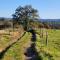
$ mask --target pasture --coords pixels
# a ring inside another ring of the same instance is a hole
[[[41,33],[40,30],[35,31],[37,32],[37,39],[36,44],[36,48],[39,54],[42,58],[44,60],[60,60],[60,30],[52,29],[43,29],[43,37],[42,38],[40,37]],[[47,46],[46,43],[46,30],[48,33],[47,42]]]
[[[60,60],[60,30],[52,29],[37,29],[36,31],[35,29],[36,35],[36,39],[35,44],[36,44],[35,48],[38,53],[38,57],[42,58],[40,59],[43,60]],[[25,57],[24,53],[28,46],[32,44],[30,44],[31,40],[31,36],[32,37],[31,33],[27,32],[26,32],[24,36],[20,39],[18,40],[20,41],[18,41],[14,44],[6,51],[2,57],[2,60],[25,60],[26,57]],[[11,31],[10,34],[5,35],[7,34],[5,34],[1,35],[0,44],[0,51],[1,49],[6,47],[7,44],[8,46],[11,40],[11,43],[14,39],[10,39],[13,37],[11,36],[15,36],[15,37],[13,38],[17,39],[15,38],[16,37],[19,38],[17,36],[20,36],[17,31],[18,30],[13,31],[15,32],[14,35],[10,35],[13,33]],[[46,36],[46,31],[47,33],[47,37]],[[47,43],[46,44],[46,39],[47,39]],[[43,35],[43,37],[40,36]],[[43,31],[42,32],[42,30],[43,30]],[[5,31],[5,33],[6,33],[6,32]],[[21,33],[20,32],[20,34],[21,34]]]

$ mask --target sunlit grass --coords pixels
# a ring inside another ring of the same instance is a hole
[[[10,36],[8,35],[2,35],[0,38],[0,48],[4,48],[6,45],[10,40]]]
[[[48,28],[47,32],[48,30],[48,44],[46,46],[46,37],[45,33],[46,35],[46,30],[42,30],[44,31],[43,35],[44,33],[43,38],[40,38],[40,34],[39,36],[40,31],[38,29],[37,32],[38,33],[37,36],[36,46],[37,50],[41,56],[42,56],[43,60],[60,60],[60,30],[49,30]]]
[[[22,38],[17,42],[10,48],[8,50],[5,54],[3,58],[3,60],[24,60],[25,57],[24,54],[25,49],[24,51],[25,46],[27,46],[27,44],[29,41],[31,37],[31,34],[30,33],[26,33],[23,37],[24,38]]]

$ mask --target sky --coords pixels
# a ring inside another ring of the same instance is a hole
[[[39,14],[40,18],[45,19],[60,19],[60,0],[0,0],[0,17],[7,17],[8,18],[12,17],[12,15],[15,11],[18,6],[32,5],[33,8],[37,9]]]

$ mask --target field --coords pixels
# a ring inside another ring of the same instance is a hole
[[[32,43],[35,43],[36,45],[35,45],[35,48],[33,47],[33,49],[36,49],[36,52],[38,52],[38,56],[36,57],[41,58],[41,60],[60,60],[60,30],[56,30],[56,29],[42,29],[42,30],[38,29],[38,30],[35,30],[36,33],[36,41]],[[20,39],[17,42],[8,48],[3,54],[2,56],[0,56],[1,60],[25,60],[26,56],[24,55],[25,50],[28,48],[29,45],[31,45],[32,42],[31,41],[32,34],[28,32],[25,33],[25,35]],[[1,50],[1,48],[5,48],[8,42],[12,41],[12,40],[10,40],[11,37],[10,36],[9,34],[8,35],[0,35],[2,36],[0,41],[0,50]],[[46,44],[46,31],[48,34],[47,34],[47,44]],[[41,37],[41,35],[42,33],[41,32],[43,30],[43,37]],[[16,30],[15,33],[16,33]],[[17,36],[14,36],[17,37]],[[2,38],[2,37],[4,37]],[[15,35],[15,34],[14,34]],[[3,45],[2,45],[3,44]],[[40,60],[40,59],[39,60]]]
[[[40,38],[39,32],[40,33],[41,33],[40,30],[35,31],[37,32],[37,36],[36,47],[39,54],[42,58],[44,60],[60,60],[60,30],[56,30],[52,29],[51,31],[51,29],[45,30],[44,28],[43,33],[43,38]],[[47,41],[48,41],[46,46],[46,30],[48,33]]]
[[[10,46],[11,45],[16,42],[19,37],[20,39],[20,37],[23,33],[23,32],[22,28],[18,30],[16,29],[15,28],[13,32],[13,29],[8,29],[0,30],[0,53]]]
[[[2,60],[24,60],[25,56],[24,58],[24,52],[26,45],[27,47],[27,43],[28,43],[31,36],[31,34],[29,34],[29,37],[27,32],[23,37],[24,38],[21,38],[18,42],[13,45],[12,44],[12,48],[11,46],[5,54]],[[28,38],[26,37],[28,36]],[[26,38],[27,38],[27,39],[26,40]]]

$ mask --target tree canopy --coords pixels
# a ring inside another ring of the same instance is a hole
[[[35,9],[31,7],[33,6],[29,5],[25,5],[27,6],[22,6],[24,7],[20,6],[16,9],[14,14],[11,16],[13,16],[13,20],[14,24],[17,23],[21,24],[27,29],[29,22],[32,21],[37,20],[39,16],[38,13],[39,12]]]

